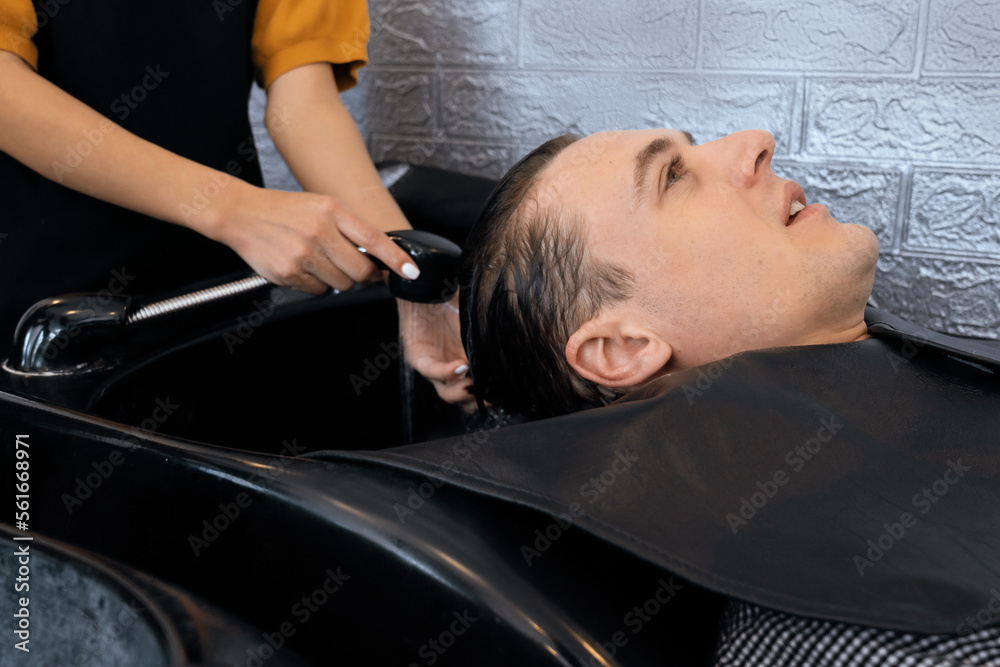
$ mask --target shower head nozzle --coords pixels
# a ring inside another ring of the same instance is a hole
[[[458,276],[461,259],[461,248],[446,238],[420,230],[400,230],[386,233],[392,240],[411,256],[420,271],[420,275],[414,280],[406,279],[393,272],[389,273],[388,284],[390,291],[394,297],[408,301],[422,303],[438,303],[447,302],[458,289]],[[370,259],[383,269],[387,268],[384,263],[369,254]]]

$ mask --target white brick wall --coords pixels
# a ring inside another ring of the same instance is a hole
[[[866,224],[878,234],[882,247],[874,301],[912,321],[955,333],[1000,338],[1000,0],[369,0],[372,20],[371,61],[357,90],[344,95],[377,160],[396,159],[496,177],[539,142],[563,132],[588,133],[604,129],[670,126],[689,130],[702,142],[742,128],[762,127],[777,138],[776,172],[802,182],[811,201],[824,201],[838,219]],[[267,181],[281,187],[295,187],[282,164],[262,146]]]

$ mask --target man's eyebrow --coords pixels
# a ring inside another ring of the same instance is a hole
[[[633,209],[638,208],[647,189],[650,168],[657,156],[669,151],[673,148],[673,141],[668,137],[659,137],[651,141],[641,150],[637,154],[635,158],[633,197]]]
[[[670,137],[659,137],[649,142],[636,156],[635,160],[634,183],[633,209],[638,208],[646,191],[650,168],[658,156],[673,149],[674,145]],[[694,146],[696,142],[689,131],[680,131],[689,145]]]

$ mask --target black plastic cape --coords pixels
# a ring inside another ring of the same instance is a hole
[[[610,406],[553,419],[501,428],[469,456],[457,456],[459,441],[444,440],[379,452],[332,456],[380,462],[433,476],[461,487],[542,510],[710,590],[791,613],[893,629],[948,634],[985,608],[1000,579],[1000,349],[996,343],[961,339],[932,332],[870,307],[865,314],[873,339],[853,343],[759,350],[654,381]],[[986,625],[1000,624],[998,613]]]

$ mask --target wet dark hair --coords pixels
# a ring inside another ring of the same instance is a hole
[[[569,364],[564,351],[569,337],[604,306],[631,297],[634,280],[625,268],[593,259],[587,251],[583,217],[553,204],[543,208],[533,194],[542,172],[562,150],[579,139],[571,134],[547,141],[526,156],[505,175],[489,197],[466,241],[460,283],[462,335],[473,381],[473,392],[482,411],[486,402],[529,419],[553,416],[608,404],[618,393],[581,377]]]

